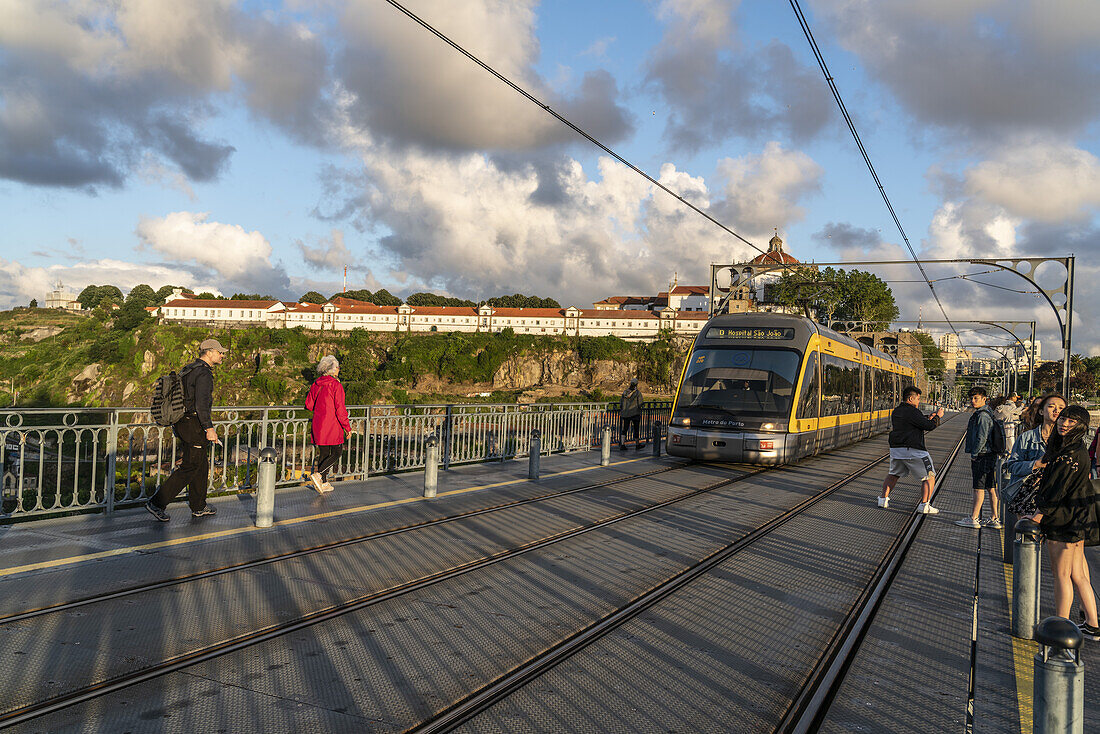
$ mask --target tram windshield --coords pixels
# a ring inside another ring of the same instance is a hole
[[[697,350],[691,354],[675,408],[677,414],[684,417],[703,418],[703,423],[724,424],[741,417],[785,417],[789,415],[795,391],[801,355],[792,350],[711,348]]]

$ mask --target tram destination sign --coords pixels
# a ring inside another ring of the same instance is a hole
[[[711,327],[706,334],[706,338],[711,339],[774,340],[790,340],[794,338],[795,328],[763,327]]]

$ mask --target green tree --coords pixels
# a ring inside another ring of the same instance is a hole
[[[138,284],[132,288],[126,297],[126,303],[133,301],[139,302],[144,306],[158,305],[157,293],[148,284]]]
[[[410,295],[406,300],[406,303],[411,306],[440,307],[474,307],[476,304],[472,301],[444,296],[427,292],[419,292]]]
[[[216,295],[208,291],[204,291],[196,296],[197,299],[206,300],[224,300],[224,297]]]
[[[333,294],[332,298],[341,297],[360,301],[373,303],[371,291],[364,289],[360,289],[356,290],[351,290],[334,294]]]
[[[76,299],[81,303],[81,307],[85,309],[93,309],[105,303],[116,303],[120,304],[124,302],[123,294],[118,287],[111,285],[105,285],[101,286],[89,285],[83,289]]]
[[[299,297],[299,302],[303,303],[322,304],[326,303],[325,297],[317,291],[310,291]]]
[[[922,355],[925,371],[929,376],[938,377],[942,377],[945,367],[945,363],[942,357],[941,351],[929,334],[922,332],[914,332],[915,337],[922,346]]]
[[[516,294],[498,296],[487,299],[486,303],[491,306],[495,307],[514,308],[561,308],[560,303],[552,298],[541,298],[537,296],[528,296],[523,294],[515,293]]]
[[[145,304],[140,298],[128,299],[125,303],[115,314],[112,329],[116,331],[132,331],[143,323],[151,318],[148,311],[145,310]]]
[[[386,289],[380,289],[373,294],[370,301],[377,305],[384,306],[398,306],[402,304],[401,299],[393,295]]]
[[[240,293],[234,293],[229,300],[267,301],[278,300],[269,295]]]
[[[807,301],[809,305],[823,321],[842,320],[868,321],[871,329],[878,330],[885,329],[900,314],[892,292],[887,284],[875,275],[857,270],[848,271],[829,268],[818,270],[804,268],[784,273],[776,283],[766,286],[766,296],[769,301],[788,306],[795,306]]]
[[[38,303],[36,299],[31,299],[30,303],[29,304],[29,308],[34,309],[38,308]]]

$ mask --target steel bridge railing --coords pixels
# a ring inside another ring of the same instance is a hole
[[[147,410],[128,408],[0,408],[0,466],[4,467],[0,495],[0,524],[24,518],[94,511],[108,512],[148,500],[181,460],[172,429],[154,424]],[[539,430],[542,455],[597,449],[603,427],[618,428],[618,404],[589,403],[519,404],[348,406],[351,428],[339,464],[331,471],[335,478],[366,480],[369,476],[421,469],[425,464],[425,442],[432,434],[440,438],[442,468],[479,462],[504,461],[528,456],[531,431]],[[259,450],[269,445],[278,451],[276,487],[302,485],[313,465],[315,447],[311,444],[310,413],[299,407],[218,407],[212,413],[221,444],[210,445],[209,493],[214,494],[253,490],[257,478]],[[671,412],[671,402],[649,402],[643,408],[643,430],[649,431],[656,419],[666,426]]]

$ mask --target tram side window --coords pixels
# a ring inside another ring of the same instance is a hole
[[[865,364],[861,367],[863,390],[862,404],[860,408],[861,412],[868,412],[874,409],[872,403],[872,386],[873,368],[869,365]]]
[[[818,352],[813,352],[806,359],[806,365],[799,400],[797,415],[798,419],[817,418],[817,402],[818,388],[817,368]]]
[[[858,411],[860,382],[859,365],[841,359],[832,355],[823,355],[823,365],[822,416],[842,415]]]
[[[876,410],[888,410],[894,407],[892,402],[894,394],[893,385],[893,374],[883,369],[876,369],[876,383],[875,381],[876,393],[875,401],[876,405]]]
[[[893,399],[893,403],[896,405],[900,403],[900,388],[899,384],[900,380],[900,375],[897,373],[893,373],[893,390],[894,394]]]

